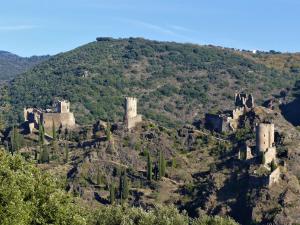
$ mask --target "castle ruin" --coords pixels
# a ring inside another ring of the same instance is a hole
[[[205,123],[207,128],[214,131],[219,132],[224,132],[233,131],[237,129],[239,124],[239,118],[254,107],[254,99],[252,95],[253,94],[250,94],[236,93],[234,97],[235,108],[232,110],[224,111],[223,113],[219,114],[208,114],[210,113],[205,114]]]
[[[270,123],[261,123],[256,126],[256,147],[257,153],[260,153],[264,155],[265,159],[265,165],[266,165],[270,164],[274,159],[274,163],[276,159],[276,149],[274,141],[274,124]]]
[[[135,127],[138,122],[139,124],[142,120],[142,116],[138,114],[137,113],[137,99],[132,97],[126,97],[125,100],[125,114],[124,121],[127,129],[129,129],[129,130]]]
[[[56,128],[57,129],[62,128],[66,128],[71,129],[75,127],[75,119],[74,115],[70,110],[70,102],[64,100],[62,101],[58,101],[56,105],[56,109],[54,110],[49,109],[45,110],[43,110],[35,108],[25,108],[24,111],[24,120],[30,132],[31,133],[32,133],[34,129],[38,129],[40,122],[42,123],[46,131],[47,130],[51,130],[53,126],[53,123]]]

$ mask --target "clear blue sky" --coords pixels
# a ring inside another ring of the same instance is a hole
[[[300,52],[300,0],[147,0],[46,0],[2,0],[0,6],[0,50],[6,50],[24,56],[47,54],[54,54],[72,49],[81,45],[95,40],[96,36],[129,37],[142,37],[150,39],[197,43],[202,44],[211,44],[237,48],[267,50],[273,49],[285,52]]]

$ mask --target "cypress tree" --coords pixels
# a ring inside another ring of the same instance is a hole
[[[147,179],[150,181],[152,181],[152,163],[150,154],[148,151],[147,160]]]
[[[69,159],[69,150],[67,142],[65,145],[65,163],[68,163]]]
[[[113,183],[112,183],[109,188],[110,192],[109,200],[110,198],[110,204],[114,204],[115,200],[115,188]]]
[[[126,200],[128,198],[129,194],[129,187],[127,178],[126,173],[127,172],[123,172],[121,176],[120,175],[119,186],[119,193],[121,204],[123,204],[124,200]]]
[[[44,144],[44,142],[45,138],[44,140],[45,134],[45,132],[43,124],[41,119],[40,118],[39,125],[39,142],[40,146],[43,146]]]
[[[11,154],[13,154],[18,151],[19,151],[20,147],[20,137],[18,131],[14,126],[12,131],[11,138]]]
[[[158,165],[159,169],[159,177],[160,179],[165,176],[165,167],[166,165],[163,152],[160,150],[159,155],[159,167]]]
[[[52,124],[52,135],[53,141],[56,141],[57,137],[56,129],[55,124],[53,119]]]
[[[107,122],[107,128],[105,130],[106,138],[109,142],[111,139],[111,127],[109,122]]]
[[[97,185],[100,185],[101,183],[101,175],[99,167],[97,170],[97,174],[96,181]]]
[[[40,155],[40,163],[49,163],[49,157],[50,159],[49,155],[49,152],[47,147],[43,146],[43,148]]]

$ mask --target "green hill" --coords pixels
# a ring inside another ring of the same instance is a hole
[[[43,61],[49,58],[49,56],[41,56],[23,57],[4,51],[0,51],[0,82],[2,81],[9,80],[14,78],[19,74],[23,73],[34,66]]]
[[[188,122],[192,122],[194,118],[203,116],[204,112],[218,110],[231,107],[234,92],[242,90],[253,93],[259,103],[283,88],[291,86],[300,77],[299,73],[290,73],[268,67],[230,49],[199,45],[152,41],[139,38],[120,39],[100,38],[96,41],[85,45],[68,52],[57,55],[31,69],[11,82],[8,90],[9,100],[13,108],[21,114],[23,107],[28,106],[48,107],[56,96],[70,100],[72,104],[72,108],[79,123],[85,124],[100,118],[102,119],[119,120],[123,115],[123,97],[130,94],[139,98],[139,109],[143,115],[169,127]]]

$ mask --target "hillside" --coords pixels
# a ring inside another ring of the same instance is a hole
[[[269,67],[265,65],[231,50],[210,46],[203,46],[188,44],[181,44],[170,42],[159,42],[136,38],[122,39],[99,38],[98,41],[85,45],[68,52],[57,55],[42,63],[12,81],[8,88],[7,95],[11,105],[19,114],[21,119],[22,108],[26,106],[34,106],[45,107],[50,106],[55,96],[70,100],[78,122],[83,125],[99,119],[120,120],[123,112],[122,104],[124,95],[132,95],[139,98],[139,109],[143,115],[169,127],[176,126],[187,122],[192,123],[195,118],[202,117],[205,112],[218,110],[231,107],[234,93],[242,90],[253,93],[257,103],[261,103],[268,98],[285,88],[292,86],[296,80],[300,78],[300,73],[291,73]],[[16,117],[16,113],[10,115]]]
[[[41,62],[46,60],[50,57],[48,56],[41,56],[23,57],[4,51],[0,51],[0,81],[10,80],[14,78],[19,74],[26,72],[29,69]]]

